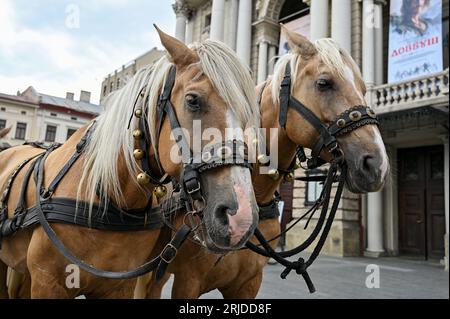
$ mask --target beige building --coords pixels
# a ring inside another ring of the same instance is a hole
[[[324,249],[324,253],[340,256],[404,256],[440,262],[445,258],[448,266],[449,185],[448,110],[449,75],[448,66],[448,14],[449,0],[442,0],[443,58],[443,71],[400,82],[387,83],[389,11],[388,1],[376,0],[175,0],[172,6],[176,17],[175,36],[187,44],[209,38],[227,43],[252,70],[255,83],[263,82],[272,72],[276,57],[286,52],[286,45],[280,33],[280,22],[313,40],[331,36],[350,52],[361,69],[368,88],[367,101],[379,114],[382,134],[390,157],[392,170],[389,181],[382,191],[362,196],[345,191],[331,232]],[[321,184],[296,181],[293,185],[285,184],[282,188],[282,194],[286,202],[283,221],[294,220],[309,208],[321,189]],[[289,247],[297,245],[307,237],[308,232],[303,229],[304,223],[300,223],[288,233],[286,240]]]
[[[36,102],[25,97],[3,94],[0,93],[0,129],[8,127],[12,128],[11,132],[1,141],[10,145],[17,145],[21,144],[26,140],[33,139],[36,135],[36,118],[39,105]]]
[[[75,102],[73,93],[67,93],[66,98],[62,98],[39,93],[32,87],[28,87],[24,92],[14,95],[0,94],[0,129],[6,127],[12,127],[11,133],[7,135],[3,142],[13,145],[18,145],[22,144],[26,141],[36,141],[48,143],[58,142],[63,143],[77,130],[87,123],[101,112],[100,106],[90,103],[90,92],[84,91],[80,91],[80,100]]]
[[[127,83],[129,79],[133,77],[139,69],[143,68],[144,66],[151,65],[163,56],[164,52],[155,48],[154,48],[149,51],[138,57],[132,61],[122,66],[121,68],[106,76],[102,83],[101,94],[100,101],[104,98],[110,93],[122,87]]]

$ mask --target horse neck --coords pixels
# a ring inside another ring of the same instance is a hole
[[[270,136],[270,128],[278,128],[278,135],[277,139],[278,147],[278,168],[287,170],[295,157],[296,150],[296,146],[288,137],[284,128],[281,128],[278,121],[280,108],[278,103],[273,103],[271,95],[271,86],[267,85],[262,96],[261,103],[261,116],[262,126],[266,131],[266,144],[269,149],[267,150],[270,152],[271,139],[277,138]],[[283,180],[282,176],[276,180],[274,180],[265,174],[259,174],[259,167],[254,171],[253,178],[253,182],[256,199],[258,204],[265,204],[271,201],[275,192]]]

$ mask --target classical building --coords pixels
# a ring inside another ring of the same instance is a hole
[[[448,135],[448,14],[449,0],[442,0],[443,57],[444,71],[400,82],[388,83],[387,76],[389,16],[389,5],[383,0],[178,0],[172,5],[176,16],[175,36],[187,43],[209,38],[227,43],[252,70],[255,83],[263,82],[271,74],[276,57],[286,52],[285,44],[280,33],[280,22],[313,40],[325,37],[332,37],[351,53],[361,69],[368,88],[367,100],[376,110],[380,117],[382,134],[391,160],[391,176],[383,191],[362,196],[345,192],[332,230],[324,248],[325,253],[343,256],[365,255],[375,257],[386,255],[394,256],[398,255],[439,261],[446,256],[448,266],[449,160]],[[283,192],[289,209],[285,214],[291,214],[294,221],[307,209],[320,191],[321,185],[316,183],[307,184],[297,181]],[[294,246],[306,238],[308,232],[303,229],[304,223],[299,223],[287,236],[287,246]]]
[[[149,51],[138,57],[132,61],[124,65],[119,69],[107,75],[103,81],[101,87],[101,95],[100,100],[102,100],[110,93],[122,87],[126,84],[128,80],[134,76],[138,70],[144,67],[144,66],[151,65],[159,59],[161,58],[164,53],[165,52],[157,49],[158,48],[154,48]]]
[[[13,127],[12,131],[6,138],[4,142],[14,145],[18,145],[22,144],[26,141],[38,141],[48,143],[56,142],[61,143],[65,142],[73,133],[87,123],[101,112],[100,106],[90,103],[90,92],[81,91],[79,101],[74,101],[74,93],[67,93],[66,98],[55,97],[37,92],[33,87],[29,87],[23,92],[15,95],[0,94],[0,129],[6,127]]]

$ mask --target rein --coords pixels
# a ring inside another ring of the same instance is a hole
[[[329,126],[325,126],[315,114],[303,104],[291,95],[291,67],[287,63],[284,77],[281,83],[280,94],[280,104],[279,123],[282,128],[286,127],[289,106],[298,113],[312,125],[319,134],[318,140],[314,143],[311,154],[311,158],[307,159],[302,146],[297,146],[296,157],[288,170],[283,172],[284,174],[293,172],[297,158],[302,162],[307,162],[307,168],[311,169],[319,167],[326,162],[320,158],[320,153],[324,148],[333,155],[327,176],[324,182],[324,188],[318,199],[311,209],[300,218],[296,223],[310,213],[307,224],[316,211],[321,207],[321,212],[315,228],[306,240],[294,249],[282,252],[276,252],[268,243],[279,237],[283,233],[268,241],[257,227],[255,231],[255,236],[263,248],[248,241],[246,247],[262,256],[271,257],[286,268],[280,275],[282,279],[286,279],[287,275],[293,270],[305,280],[310,293],[314,293],[316,290],[307,270],[317,258],[327,238],[336,214],[344,187],[347,171],[343,153],[338,144],[336,137],[346,134],[363,126],[371,124],[379,125],[374,111],[369,106],[355,106],[339,115]],[[310,246],[320,234],[316,247],[306,262],[301,256],[295,262],[287,259],[302,252]],[[331,196],[332,185],[336,180],[338,184],[337,189],[329,214],[328,212]],[[315,177],[301,178],[307,181]]]

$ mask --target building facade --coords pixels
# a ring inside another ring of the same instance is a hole
[[[81,91],[79,101],[74,101],[74,93],[67,93],[66,98],[61,98],[39,93],[31,86],[22,93],[18,92],[16,96],[12,95],[0,94],[0,128],[8,127],[12,127],[11,133],[6,137],[4,142],[14,146],[22,144],[26,141],[37,141],[47,143],[63,143],[77,130],[101,113],[100,106],[90,103],[90,92]]]
[[[154,48],[149,51],[138,57],[132,61],[122,66],[121,69],[116,70],[112,73],[108,74],[105,78],[102,83],[101,89],[101,93],[100,102],[108,95],[112,92],[121,88],[127,83],[129,79],[135,75],[137,71],[146,66],[151,65],[163,56],[164,52],[155,48]]]
[[[176,0],[172,5],[176,17],[175,36],[187,44],[209,38],[224,42],[236,51],[241,60],[250,67],[255,84],[263,81],[272,73],[277,57],[286,52],[285,41],[280,33],[280,23],[314,40],[327,37],[333,38],[352,55],[361,70],[368,89],[366,100],[379,114],[381,131],[390,159],[391,175],[382,192],[359,195],[344,191],[337,215],[323,252],[339,256],[409,256],[415,258],[446,262],[448,268],[449,195],[448,110],[449,75],[448,62],[448,14],[449,0],[442,0],[442,8],[443,70],[400,82],[389,82],[387,72],[389,39],[390,1],[380,0]],[[320,192],[322,186],[318,183],[305,183],[297,180],[291,185],[282,185],[282,194],[286,202],[283,222],[294,222],[307,210]],[[287,234],[286,241],[288,248],[297,245],[306,238],[311,230],[304,230],[305,223],[301,221]],[[312,229],[316,221],[313,217],[308,229]],[[320,170],[308,174],[321,174]],[[306,173],[298,171],[298,177]]]

